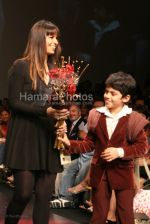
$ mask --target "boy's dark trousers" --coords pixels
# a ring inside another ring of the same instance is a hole
[[[92,193],[93,195],[93,215],[91,220],[91,224],[104,224],[106,223],[108,211],[109,211],[110,201],[112,190],[109,185],[109,184],[106,172],[104,175],[101,181],[101,182],[97,188],[94,188]],[[124,224],[134,224],[133,202],[134,193],[134,189],[125,189],[121,190],[115,190],[116,200],[116,208],[117,212],[116,213],[119,223]]]

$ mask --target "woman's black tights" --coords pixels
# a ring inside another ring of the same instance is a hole
[[[26,206],[30,200],[32,196],[33,190],[34,188],[35,194],[35,198],[33,206],[33,224],[48,224],[50,214],[49,203],[51,195],[54,190],[55,184],[55,180],[56,176],[55,174],[51,174],[47,172],[41,171],[29,171],[15,170],[13,173],[14,177],[14,181],[15,189],[14,195],[8,206],[6,213],[5,222],[5,224],[17,224]]]

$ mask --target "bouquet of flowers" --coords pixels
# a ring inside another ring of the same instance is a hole
[[[83,69],[82,63],[83,65],[83,61],[82,60],[75,71],[76,64],[79,64],[79,62],[77,61],[70,62],[70,56],[66,62],[63,56],[61,58],[61,63],[59,67],[51,69],[49,72],[50,82],[50,89],[51,87],[53,93],[52,100],[53,106],[54,106],[58,109],[60,109],[65,108],[70,100],[69,96],[70,97],[74,95],[76,91],[76,87],[78,83],[81,76],[89,65],[88,63]],[[62,142],[61,142],[56,138],[55,144],[54,147],[58,149],[64,149],[64,146]],[[56,124],[56,127],[58,127],[64,123],[67,118],[67,117],[62,120],[58,120]],[[82,67],[82,72],[81,70]]]

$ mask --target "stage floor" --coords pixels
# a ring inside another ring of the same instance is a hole
[[[49,224],[88,224],[90,219],[91,214],[85,214],[85,212],[83,210],[79,209],[52,209],[53,215],[53,221],[50,221]],[[9,201],[12,196],[13,192],[13,189],[8,186],[8,185],[0,183],[0,224],[4,224],[4,218],[6,209]],[[20,224],[32,224],[32,218],[31,220],[32,214],[32,199],[31,201],[26,208],[19,223]]]

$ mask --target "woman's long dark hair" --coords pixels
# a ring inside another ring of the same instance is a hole
[[[24,54],[23,58],[21,59],[25,59],[29,61],[30,67],[30,77],[32,81],[32,85],[33,89],[36,89],[37,85],[36,83],[37,79],[37,74],[42,80],[44,79],[44,75],[46,71],[45,64],[46,59],[47,61],[46,42],[46,35],[50,34],[51,35],[55,35],[59,36],[59,29],[56,25],[49,21],[43,20],[39,21],[33,25],[29,34],[28,41]],[[52,67],[53,65],[58,63],[58,61],[61,51],[60,43],[58,43],[54,55],[49,55],[48,59],[50,63]]]

